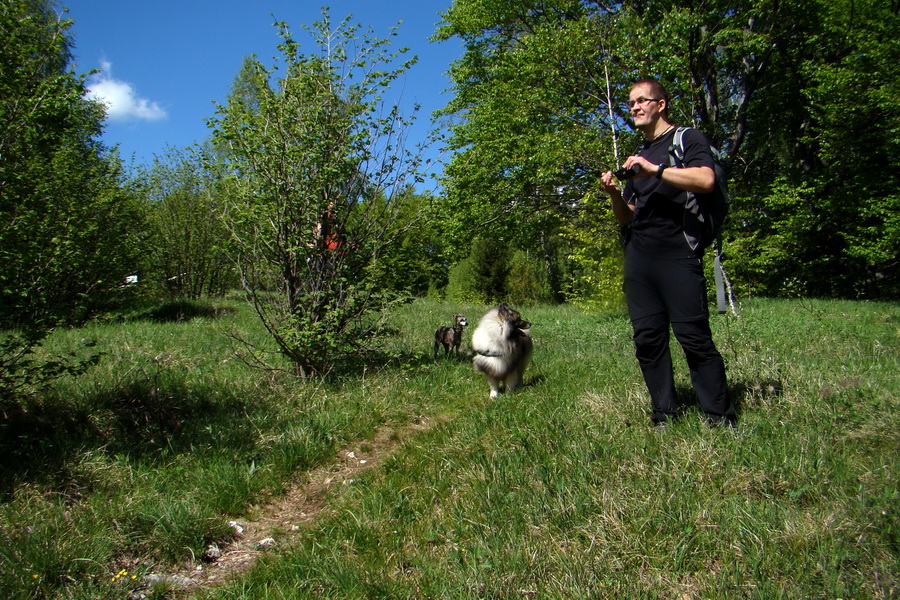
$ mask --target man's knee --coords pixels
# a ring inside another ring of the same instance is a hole
[[[690,361],[702,364],[711,360],[718,360],[722,358],[715,346],[707,319],[695,321],[672,323],[672,329],[676,338]]]
[[[667,353],[669,341],[669,324],[664,314],[659,314],[633,320],[632,325],[636,356],[642,364],[651,363],[660,359]]]

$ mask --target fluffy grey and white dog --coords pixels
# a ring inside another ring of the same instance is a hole
[[[521,319],[521,314],[502,302],[482,317],[473,333],[471,342],[475,355],[473,361],[476,370],[484,373],[491,389],[490,398],[496,398],[502,389],[513,391],[522,384],[524,371],[531,357],[533,345],[529,330],[532,324]]]

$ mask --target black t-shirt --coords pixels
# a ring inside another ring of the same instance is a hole
[[[635,251],[674,258],[680,258],[697,256],[699,252],[692,250],[684,235],[685,205],[688,193],[653,177],[628,180],[623,193],[625,201],[635,206],[634,218],[630,227],[627,244]],[[707,166],[713,168],[714,164],[706,137],[698,130],[691,128],[684,133],[682,142],[684,149],[683,167]],[[670,164],[669,149],[672,145],[676,127],[650,142],[646,141],[638,154],[654,164]]]

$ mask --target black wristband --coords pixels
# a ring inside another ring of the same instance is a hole
[[[655,175],[656,179],[661,179],[663,172],[667,167],[669,165],[663,164],[658,164],[658,169]]]

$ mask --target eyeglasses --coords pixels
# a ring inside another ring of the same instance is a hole
[[[629,109],[633,108],[636,104],[643,105],[649,102],[654,101],[658,102],[664,98],[650,98],[640,97],[635,100],[629,100],[625,103]]]

